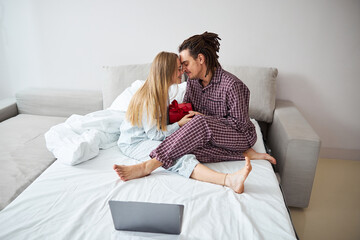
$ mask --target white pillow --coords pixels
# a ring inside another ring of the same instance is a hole
[[[180,84],[174,84],[170,87],[169,92],[169,96],[170,104],[173,100],[177,100],[178,103],[182,103],[183,101],[186,90],[186,82],[184,82]]]
[[[139,88],[143,85],[145,81],[143,80],[137,80],[132,83],[130,87],[126,88],[114,101],[108,109],[111,110],[123,111],[126,112],[129,104],[132,97]],[[186,90],[186,82],[184,82],[184,83],[172,85],[169,90],[169,97],[170,103],[175,99],[176,99],[178,103],[182,103]]]

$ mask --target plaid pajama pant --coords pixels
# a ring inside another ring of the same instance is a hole
[[[223,123],[217,119],[211,116],[196,115],[194,118],[178,130],[168,137],[154,150],[150,153],[150,157],[158,160],[163,163],[163,167],[166,169],[172,166],[175,160],[186,154],[194,154],[199,161],[207,163],[212,162],[235,160],[244,160],[243,152],[245,151],[255,144],[256,140],[256,135],[251,134],[252,131],[241,133]],[[249,127],[250,129],[255,126],[250,122]]]

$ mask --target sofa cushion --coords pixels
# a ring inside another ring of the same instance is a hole
[[[17,105],[19,113],[26,114],[53,116],[68,117],[74,114],[84,115],[91,112],[102,110],[102,95],[101,91],[79,90],[70,90],[48,89],[41,89],[33,88],[21,91],[16,94]]]
[[[18,113],[16,102],[17,101],[13,98],[9,98],[1,100],[0,101],[0,122],[1,122],[9,118],[16,116]]]
[[[271,122],[273,117],[273,112],[275,108],[276,90],[275,80],[278,72],[276,68],[253,67],[231,66],[225,66],[222,67],[227,71],[233,74],[243,81],[248,87],[251,93],[250,98],[250,106],[249,113],[250,117],[260,121]],[[136,80],[141,79],[146,79],[150,69],[150,64],[139,64],[137,65],[127,65],[108,67],[104,67],[105,71],[105,76],[103,88],[103,105],[104,109],[108,108],[116,98],[119,95]]]
[[[51,126],[64,122],[67,118],[42,116],[23,114],[21,114],[4,121],[0,124],[0,207],[0,211],[14,199],[29,185],[55,160],[54,156],[47,150],[45,143],[44,133],[48,131]]]
[[[137,64],[135,65],[109,66],[104,67],[105,73],[104,82],[102,91],[103,95],[103,108],[105,109],[111,106],[114,100],[128,87],[136,80],[143,80],[147,79],[150,70],[151,64]]]

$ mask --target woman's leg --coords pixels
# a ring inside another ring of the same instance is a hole
[[[244,166],[250,166],[250,168],[246,167],[239,171],[225,176],[225,174],[214,171],[199,163],[194,154],[187,154],[176,161],[174,165],[166,170],[168,170],[177,173],[185,177],[190,177],[197,180],[227,186],[233,189],[234,191],[239,193],[243,191],[243,184],[249,172],[251,171],[251,166],[250,161]],[[121,180],[125,181],[146,176],[159,167],[160,167],[164,164],[155,158],[145,161],[148,157],[148,152],[157,147],[162,142],[148,140],[150,141],[144,141],[137,145],[125,148],[121,148],[122,152],[129,157],[130,157],[143,162],[133,165],[114,165],[113,168],[119,176]],[[247,158],[252,160],[259,159],[268,159],[271,163],[276,164],[276,159],[265,153],[259,153],[250,148],[242,154]],[[209,149],[198,149],[197,153],[202,160],[203,154],[206,160],[211,156],[220,155],[224,155],[224,149],[214,148]],[[245,175],[244,181],[238,181],[244,177]],[[224,183],[225,178],[229,180]]]
[[[163,164],[155,159],[148,160],[149,153],[158,146],[162,142],[151,140],[145,140],[136,145],[130,146],[120,146],[120,150],[122,151],[124,155],[142,162],[142,163],[137,164],[129,166],[127,165],[114,165],[113,168],[117,173],[122,180],[125,181],[136,178],[144,177],[159,167]],[[187,154],[176,160],[174,165],[167,169],[169,172],[174,172],[187,178],[189,178],[195,167],[199,162],[193,154]]]
[[[226,186],[233,190],[237,193],[242,193],[244,190],[244,183],[252,168],[249,158],[245,157],[246,162],[244,167],[238,171],[230,174],[220,173],[209,168],[202,164],[198,164],[191,175],[191,178],[201,181]]]
[[[191,178],[190,177],[193,172],[195,168],[200,162],[197,160],[195,155],[191,154],[187,154],[176,160],[175,164],[169,168],[167,170],[178,174],[187,178]]]
[[[218,172],[211,169],[200,163],[196,165],[190,177],[196,180],[202,181],[225,186],[229,187],[237,193],[242,193],[244,190],[244,183],[250,172],[251,172],[252,168],[249,158],[245,157],[245,167],[236,172],[227,174]],[[132,180],[130,179],[140,178],[150,174],[154,170],[162,165],[162,163],[154,158],[144,162],[134,165],[127,166],[123,165],[114,165],[115,170],[123,181]]]
[[[125,181],[146,176],[159,167],[163,165],[162,163],[154,158],[144,162],[138,164],[132,165],[114,165],[113,167],[119,176],[121,180]],[[189,154],[184,156],[177,160],[175,164],[171,167],[167,169],[167,171],[174,172],[187,178],[189,178],[193,172],[195,167],[199,164],[194,154]]]
[[[122,153],[126,156],[136,160],[140,161],[141,163],[133,165],[121,165],[113,164],[113,168],[119,176],[121,180],[126,181],[132,179],[143,177],[148,175],[154,170],[162,165],[159,161],[149,160],[149,153],[161,143],[161,141],[147,140],[143,141],[133,145],[120,145],[119,148]]]

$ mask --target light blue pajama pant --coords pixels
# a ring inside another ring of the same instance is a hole
[[[136,160],[143,162],[150,159],[149,155],[151,151],[157,148],[162,142],[148,139],[137,143],[129,145],[121,144],[118,145],[122,153],[127,156]],[[193,171],[195,167],[199,162],[193,154],[187,154],[177,159],[175,164],[166,170],[177,173],[187,178],[189,178]]]

